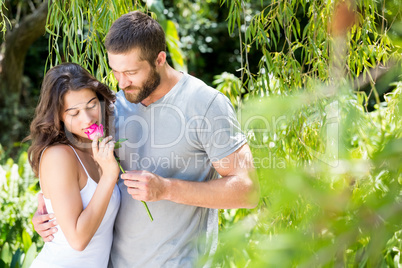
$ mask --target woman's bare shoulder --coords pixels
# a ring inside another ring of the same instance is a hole
[[[74,152],[70,146],[63,144],[56,144],[58,145],[53,145],[46,148],[42,156],[41,162],[40,164],[42,168],[52,168],[50,169],[56,168],[60,170],[60,171],[65,169],[76,168],[77,166],[76,156]]]
[[[60,189],[62,189],[68,192],[69,187],[72,185],[78,185],[78,166],[75,154],[73,150],[67,145],[58,144],[48,147],[44,152],[40,164],[40,179],[42,191],[46,197],[51,199],[52,197],[51,193],[59,193]]]

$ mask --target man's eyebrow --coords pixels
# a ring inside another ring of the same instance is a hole
[[[71,108],[69,108],[65,110],[65,112],[76,109],[78,108],[73,107]],[[97,98],[95,97],[91,99],[86,103],[87,105],[95,99]]]
[[[133,69],[122,71],[125,73],[130,72],[134,72],[138,71],[138,67],[137,69]]]
[[[134,68],[136,69],[132,69],[121,71],[121,73],[134,72],[138,71],[140,69],[138,68]],[[112,69],[113,72],[118,72],[119,74],[119,71]]]

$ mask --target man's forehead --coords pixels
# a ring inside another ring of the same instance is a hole
[[[131,51],[126,53],[116,54],[108,52],[108,58],[109,64],[112,69],[120,71],[126,69],[130,69],[136,66],[142,65],[141,64],[145,61],[140,58],[139,49],[135,49]]]

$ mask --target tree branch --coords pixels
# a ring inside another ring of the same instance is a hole
[[[21,107],[22,78],[23,74],[25,59],[28,49],[39,37],[45,33],[45,28],[48,10],[48,1],[44,0],[34,12],[29,15],[24,17],[21,22],[12,29],[6,32],[5,40],[2,45],[5,47],[4,56],[0,63],[0,144],[10,144],[21,139],[21,132],[20,130],[23,126],[22,122],[27,119],[26,107]]]
[[[11,94],[16,94],[18,99],[21,89],[21,83],[25,58],[27,52],[32,43],[45,33],[45,26],[48,9],[48,1],[45,0],[33,13],[23,18],[19,25],[6,33],[4,58],[1,63],[1,68],[0,79],[1,83],[0,100],[2,100]]]

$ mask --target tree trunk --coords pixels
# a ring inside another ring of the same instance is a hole
[[[24,116],[23,112],[25,107],[21,107],[20,103],[21,95],[22,81],[25,59],[28,49],[39,37],[45,33],[45,26],[48,10],[48,1],[45,0],[33,13],[23,18],[20,23],[6,33],[5,41],[3,45],[5,47],[3,60],[0,63],[0,143],[4,146],[12,143],[21,139],[21,135],[19,130],[22,126],[21,121]]]

